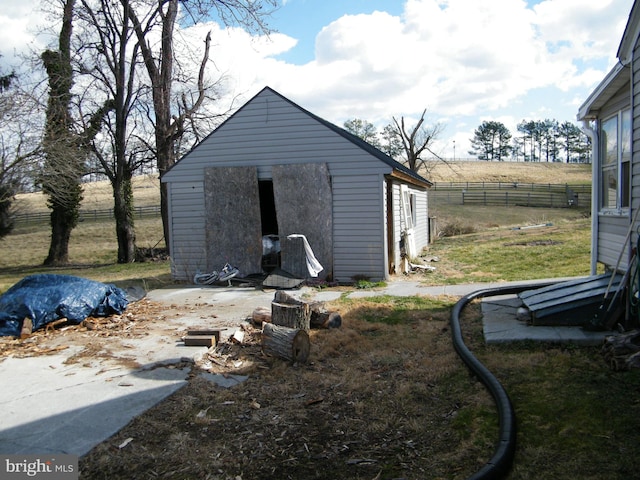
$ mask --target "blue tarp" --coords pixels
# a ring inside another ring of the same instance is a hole
[[[24,318],[29,317],[32,321],[34,331],[55,320],[65,318],[71,323],[77,324],[90,316],[105,316],[122,313],[128,305],[125,291],[115,286],[68,275],[39,274],[26,277],[6,291],[0,298],[0,336],[19,336]]]

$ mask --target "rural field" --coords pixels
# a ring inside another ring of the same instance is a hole
[[[355,300],[343,296],[328,306],[340,312],[344,320],[340,329],[312,331],[310,362],[295,366],[261,355],[257,340],[241,347],[226,345],[233,361],[216,367],[218,373],[248,375],[250,380],[225,391],[194,375],[187,386],[135,420],[80,459],[81,479],[401,479],[465,479],[475,473],[492,456],[498,431],[496,409],[488,393],[459,360],[452,345],[448,318],[457,298],[420,296],[403,298],[380,295]],[[483,342],[479,303],[474,302],[463,311],[462,324],[465,341],[477,357],[495,374],[510,395],[516,411],[518,443],[510,479],[637,479],[640,466],[639,402],[640,372],[613,372],[597,348],[527,342],[489,347]],[[583,210],[434,205],[430,214],[437,217],[439,228],[462,224],[461,235],[439,237],[427,254],[438,257],[435,272],[410,276],[413,280],[432,285],[523,280],[589,274],[590,214]],[[72,235],[71,266],[54,270],[123,286],[135,283],[152,289],[172,284],[168,261],[142,262],[130,265],[115,265],[115,236],[112,222],[82,222]],[[433,181],[508,181],[548,183],[589,183],[591,166],[462,162],[435,168],[427,176]],[[1,241],[0,292],[27,274],[53,271],[40,266],[48,250],[47,226],[23,226]],[[137,223],[138,247],[162,247],[160,219],[144,218]],[[109,189],[95,184],[87,187],[87,209],[108,208]],[[136,202],[157,202],[157,187],[152,178],[140,178],[135,193]],[[19,197],[21,208],[46,209],[43,199],[33,194]],[[0,355],[20,355],[21,340],[0,341]],[[343,292],[354,291],[355,286],[333,287]],[[250,338],[258,338],[257,330],[248,329]],[[126,448],[119,448],[127,439],[133,439]]]

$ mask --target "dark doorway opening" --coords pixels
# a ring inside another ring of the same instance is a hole
[[[271,180],[265,180],[263,181],[259,181],[259,190],[260,210],[262,229],[262,235],[278,235],[278,228],[274,196],[273,183]]]
[[[258,182],[259,192],[263,252],[262,261],[262,270],[268,273],[280,266],[280,243],[278,235],[278,227],[275,203],[273,184],[272,180],[264,180]]]

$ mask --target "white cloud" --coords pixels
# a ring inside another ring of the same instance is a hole
[[[399,17],[380,12],[364,15],[346,15],[325,26],[316,38],[316,59],[304,65],[253,65],[264,72],[257,77],[321,116],[340,124],[348,118],[359,117],[376,123],[388,121],[391,115],[417,115],[425,108],[443,117],[494,115],[519,104],[528,93],[553,87],[568,93],[564,104],[571,105],[575,100],[574,88],[593,88],[602,78],[615,59],[615,55],[631,4],[630,0],[546,0],[531,8],[523,0],[407,0],[403,15]],[[545,107],[542,97],[539,112],[552,117],[555,104]],[[526,114],[514,114],[513,126]]]
[[[42,20],[41,3],[36,0],[22,0],[3,3],[2,13],[0,13],[0,53],[2,57],[0,61],[0,70],[18,67],[21,62],[20,57],[27,54],[33,49],[40,51],[42,47],[37,40],[38,29],[40,29]]]

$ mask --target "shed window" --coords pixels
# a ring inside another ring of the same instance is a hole
[[[631,113],[628,108],[602,121],[600,129],[601,193],[601,207],[605,210],[618,210],[629,207],[630,195],[630,170],[631,148]]]

